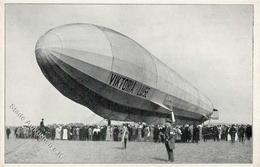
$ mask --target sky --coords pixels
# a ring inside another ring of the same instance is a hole
[[[42,73],[36,61],[35,52],[35,45],[38,38],[51,28],[70,23],[89,23],[103,26],[117,31],[133,39],[195,86],[204,94],[209,97],[213,104],[219,111],[219,122],[232,123],[252,123],[253,110],[252,112],[252,47],[253,25],[253,6],[249,5],[48,5],[8,4],[6,8],[6,114],[6,125],[21,126],[25,123],[8,107],[12,104],[33,124],[38,125],[42,117],[45,119],[45,124],[78,122],[87,123],[100,123],[103,119],[85,107],[72,101],[64,96],[52,86]]]

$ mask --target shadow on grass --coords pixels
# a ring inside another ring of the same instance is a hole
[[[166,159],[159,158],[155,157],[151,158],[158,161],[167,162],[169,161]]]
[[[125,150],[121,147],[114,147],[114,149]]]

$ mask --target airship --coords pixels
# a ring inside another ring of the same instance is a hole
[[[42,72],[49,82],[62,94],[73,101],[82,105],[88,108],[96,114],[108,120],[138,122],[144,122],[148,124],[160,124],[164,122],[173,115],[176,123],[179,124],[193,123],[198,124],[210,119],[214,108],[212,102],[196,88],[171,68],[162,62],[143,47],[132,39],[125,35],[109,28],[97,25],[84,23],[75,23],[60,26],[49,30],[38,39],[35,49],[36,60]]]

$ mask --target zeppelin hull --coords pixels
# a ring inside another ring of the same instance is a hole
[[[180,79],[178,75],[169,71],[155,58],[150,55],[147,51],[124,36],[104,28],[83,24],[85,25],[71,25],[55,29],[48,32],[39,39],[37,43],[35,52],[37,61],[44,75],[55,88],[66,97],[78,103],[87,107],[95,113],[106,119],[125,121],[145,122],[156,124],[165,122],[165,118],[170,118],[173,109],[178,124],[191,123],[200,123],[206,120],[211,113],[211,104],[195,89]],[[103,41],[103,37],[109,37],[109,40]],[[73,32],[81,32],[80,37]],[[181,88],[184,84],[188,90]],[[89,31],[93,31],[89,37]],[[103,30],[109,32],[103,34]],[[117,41],[120,35],[120,42]],[[165,78],[168,73],[169,77]]]

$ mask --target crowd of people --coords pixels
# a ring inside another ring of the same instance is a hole
[[[47,139],[56,140],[70,140],[93,141],[121,141],[124,132],[124,128],[123,124],[121,125],[88,125],[70,124],[66,125],[58,124],[54,124],[56,125],[40,126],[41,132],[45,135]],[[241,125],[235,124],[237,125],[185,125],[176,127],[179,132],[176,136],[176,141],[186,143],[198,143],[200,140],[205,142],[208,140],[221,141],[219,140],[235,142],[237,140],[240,142],[244,142],[245,139],[249,140],[252,136],[252,125]],[[161,142],[165,142],[165,126],[161,125],[147,125],[143,123],[138,124],[125,124],[129,132],[128,137],[128,141],[142,141]],[[31,127],[26,126],[14,127],[14,135],[18,138],[37,138],[37,134],[35,132]],[[7,127],[6,133],[10,134],[11,130]]]
[[[192,126],[187,125],[183,127],[181,127],[181,133],[182,131],[181,140],[183,142],[196,142],[196,144],[199,140],[203,140],[205,142],[210,139],[214,141],[218,141],[223,140],[227,141],[229,140],[233,143],[237,140],[240,142],[244,142],[245,139],[249,140],[252,136],[252,126],[250,125],[236,124],[237,125],[234,124],[230,125],[206,125],[202,126],[198,125],[199,126],[191,125]]]

